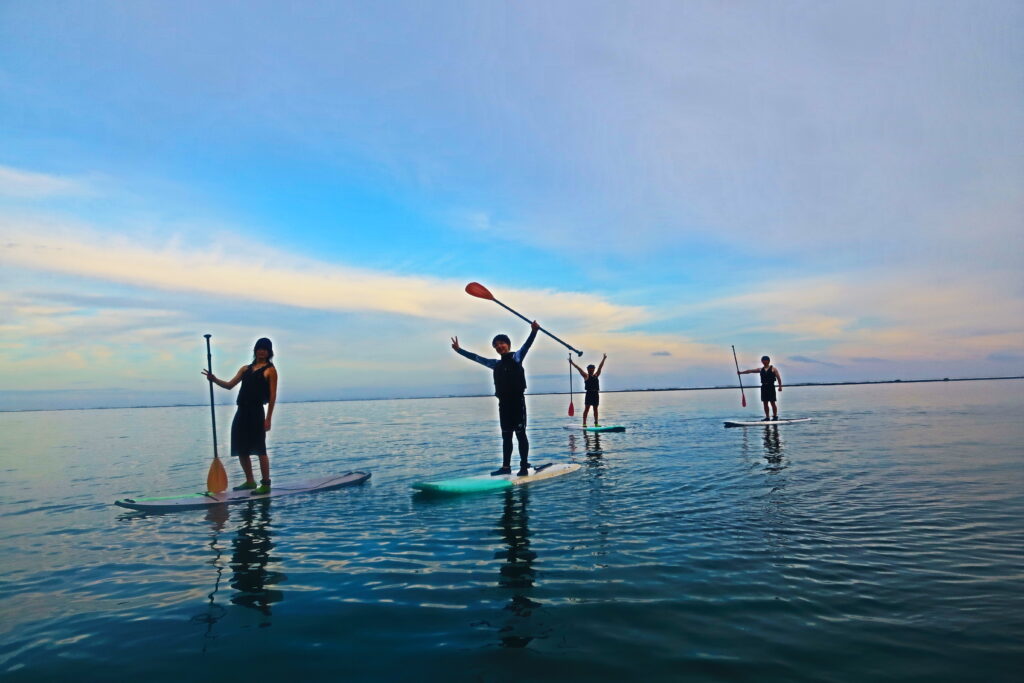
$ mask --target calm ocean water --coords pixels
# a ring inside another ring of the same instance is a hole
[[[565,431],[567,396],[529,397],[532,462],[575,461],[584,466],[574,474],[516,490],[428,501],[409,491],[414,481],[496,467],[500,445],[494,398],[281,404],[270,437],[275,481],[364,469],[374,474],[365,486],[207,511],[157,515],[130,513],[110,504],[120,496],[202,490],[211,452],[208,407],[0,413],[0,680],[202,680],[255,676],[345,680],[1017,681],[1024,659],[1024,382],[993,381],[785,389],[781,405],[785,416],[812,416],[813,423],[724,430],[722,420],[759,416],[759,403],[741,410],[738,393],[722,391],[606,394],[602,406],[606,424],[626,424],[627,433],[583,436]],[[223,444],[232,412],[226,406],[217,412]],[[240,483],[239,469],[228,459],[230,482]]]

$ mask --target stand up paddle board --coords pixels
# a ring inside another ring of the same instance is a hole
[[[205,508],[216,505],[237,503],[262,500],[301,493],[319,492],[362,483],[370,478],[370,473],[356,471],[340,475],[288,482],[274,485],[269,493],[253,496],[249,490],[235,491],[231,490],[216,494],[205,492],[158,497],[145,497],[127,498],[115,501],[115,505],[128,509],[153,512],[166,512]]]
[[[794,419],[782,419],[767,421],[762,420],[758,421],[728,421],[724,422],[724,427],[741,427],[754,426],[777,425],[787,424],[801,422],[809,421],[813,418],[796,418]]]
[[[608,432],[625,432],[627,427],[618,425],[610,426],[606,426],[584,427],[578,424],[570,424],[568,425],[564,425],[564,429],[569,430],[581,430],[587,432],[599,433]]]
[[[440,494],[457,494],[499,490],[571,473],[579,469],[581,465],[574,463],[548,463],[535,468],[531,468],[526,476],[519,476],[515,474],[491,476],[487,475],[458,478],[429,482],[421,482],[413,484],[412,488],[424,492]]]

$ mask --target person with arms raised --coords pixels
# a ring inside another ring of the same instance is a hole
[[[511,474],[511,458],[513,447],[513,434],[517,439],[520,458],[519,476],[529,475],[529,443],[526,432],[527,416],[525,393],[527,386],[523,361],[535,339],[540,325],[533,320],[530,335],[518,351],[513,352],[510,338],[504,334],[496,335],[492,341],[492,346],[499,355],[499,359],[485,358],[461,348],[457,336],[452,338],[452,348],[461,355],[480,364],[492,369],[496,396],[499,402],[499,419],[502,436],[502,466],[491,474],[495,476]]]

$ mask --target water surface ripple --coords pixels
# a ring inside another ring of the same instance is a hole
[[[534,462],[573,461],[583,465],[576,474],[510,491],[443,499],[415,496],[409,486],[417,480],[491,468],[499,446],[493,398],[281,404],[270,440],[276,481],[362,469],[374,473],[367,485],[321,494],[169,515],[130,513],[109,504],[120,496],[201,489],[211,451],[207,408],[0,413],[0,539],[0,677],[6,680],[217,679],[251,671],[267,676],[385,680],[556,680],[1011,681],[1024,666],[1024,405],[1018,381],[786,389],[785,414],[813,416],[809,424],[724,430],[722,420],[753,416],[730,391],[607,394],[602,406],[606,419],[629,426],[627,433],[585,434],[564,431],[565,396],[528,397]],[[231,406],[219,407],[219,424],[230,424]]]

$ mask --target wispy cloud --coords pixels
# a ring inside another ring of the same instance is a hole
[[[89,194],[92,190],[87,182],[81,179],[46,174],[0,165],[0,196],[29,199],[37,199],[46,197]]]
[[[149,244],[78,228],[54,229],[52,225],[5,220],[3,224],[6,240],[0,247],[0,264],[91,278],[102,281],[147,289],[198,294],[334,312],[372,312],[465,322],[480,316],[486,304],[461,292],[465,282],[428,277],[397,275],[368,269],[297,257],[284,251],[243,247],[241,239],[227,247],[217,244],[188,248],[173,238],[158,244]],[[617,305],[591,294],[546,290],[508,289],[500,292],[501,297],[536,318],[557,319],[564,326],[579,330],[618,329],[646,321],[651,316],[641,307]]]
[[[834,368],[839,368],[843,367],[841,364],[819,360],[805,356],[799,355],[791,355],[787,359],[799,363],[814,364]]]

